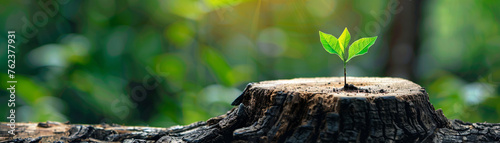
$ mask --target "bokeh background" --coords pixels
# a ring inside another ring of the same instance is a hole
[[[16,112],[18,122],[56,121],[78,123],[114,123],[132,125],[168,126],[195,122],[225,113],[231,108],[230,102],[238,96],[247,83],[265,80],[311,77],[343,76],[342,61],[326,52],[321,45],[318,34],[319,30],[339,36],[345,27],[349,29],[354,40],[367,36],[380,36],[367,55],[354,58],[347,65],[348,76],[386,76],[407,78],[425,87],[436,109],[442,108],[446,116],[471,122],[499,122],[500,104],[500,1],[490,0],[473,1],[437,0],[212,0],[164,0],[160,1],[122,0],[59,0],[0,1],[0,26],[4,34],[0,34],[0,59],[5,60],[0,67],[0,80],[7,81],[7,30],[16,30],[17,37],[16,74],[17,83]],[[2,81],[0,114],[4,117],[8,115],[6,83]]]

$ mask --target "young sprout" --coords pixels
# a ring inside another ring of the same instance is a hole
[[[346,65],[348,61],[354,57],[365,54],[368,50],[375,42],[377,38],[377,36],[373,37],[362,38],[352,43],[348,49],[347,47],[350,41],[350,34],[346,27],[345,29],[338,39],[334,36],[329,34],[327,34],[320,31],[319,30],[320,40],[325,50],[331,54],[335,54],[338,55],[343,62],[344,66],[344,87],[348,86],[346,82]]]

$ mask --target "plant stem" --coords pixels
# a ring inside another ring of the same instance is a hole
[[[346,81],[346,64],[344,61],[344,86],[347,86]]]

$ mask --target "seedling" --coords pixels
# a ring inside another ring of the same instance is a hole
[[[348,86],[346,82],[346,65],[348,61],[354,57],[365,54],[368,50],[375,42],[377,38],[377,36],[373,37],[368,37],[359,39],[354,42],[347,48],[348,45],[350,41],[350,34],[347,28],[345,28],[345,29],[338,39],[334,36],[329,34],[327,34],[320,31],[319,30],[320,40],[325,50],[331,54],[335,54],[338,55],[343,62],[344,68],[344,87]]]

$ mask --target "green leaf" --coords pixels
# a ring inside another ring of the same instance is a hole
[[[339,39],[339,43],[342,51],[345,51],[346,50],[348,45],[350,41],[350,34],[347,28],[345,28],[343,32],[339,38],[338,41]]]
[[[344,50],[341,49],[337,38],[335,36],[321,32],[319,30],[320,40],[323,46],[326,51],[332,54],[337,54],[344,62]]]
[[[352,58],[359,55],[363,55],[363,54],[367,53],[368,49],[374,44],[377,38],[377,36],[373,37],[365,38],[362,38],[354,42],[349,48],[348,53],[349,55],[346,61],[344,62],[347,62]]]

